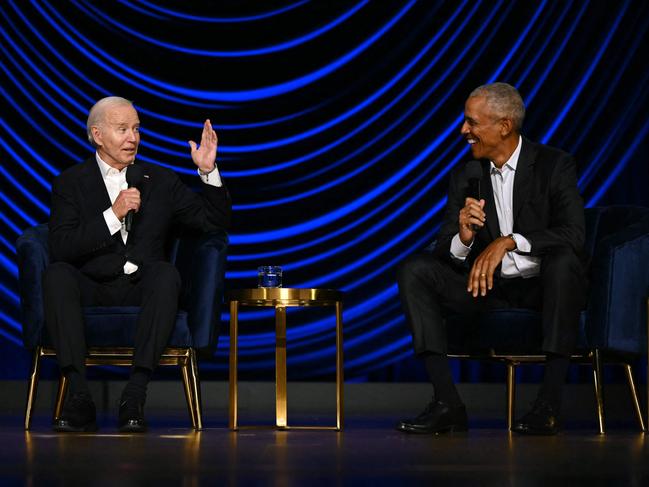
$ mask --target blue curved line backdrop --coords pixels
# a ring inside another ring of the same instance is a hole
[[[84,135],[88,108],[99,98],[116,94],[135,101],[143,125],[139,159],[172,168],[190,185],[198,185],[186,140],[199,138],[202,120],[210,118],[219,135],[219,168],[233,196],[235,210],[227,278],[230,289],[255,286],[258,265],[282,265],[285,287],[330,287],[345,291],[345,371],[347,380],[421,380],[420,366],[412,359],[410,338],[401,313],[394,277],[397,262],[431,242],[440,224],[449,170],[469,156],[467,147],[459,135],[464,99],[475,86],[500,79],[517,85],[529,109],[523,132],[530,138],[573,152],[579,164],[579,183],[586,205],[629,204],[648,205],[649,79],[649,1],[358,1],[190,2],[169,9],[148,1],[119,2],[8,0],[0,4],[0,307],[0,378],[26,378],[29,359],[22,347],[14,240],[27,227],[48,220],[51,178],[93,153]],[[331,379],[334,369],[334,318],[329,310],[289,310],[289,378]],[[246,310],[241,317],[241,370],[244,378],[272,378],[274,335],[271,310]],[[228,336],[222,336],[215,357],[200,364],[203,375],[225,377]],[[462,363],[454,371],[460,380],[491,380],[488,368]]]

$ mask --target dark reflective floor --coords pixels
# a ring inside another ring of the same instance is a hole
[[[23,432],[21,416],[0,416],[0,485],[269,485],[286,486],[353,485],[505,485],[518,486],[595,485],[649,485],[649,437],[635,431],[632,424],[618,425],[606,436],[597,435],[590,424],[586,429],[574,424],[557,437],[522,437],[509,435],[500,424],[473,422],[469,433],[446,436],[414,436],[402,434],[392,429],[393,418],[352,416],[347,418],[344,432],[249,430],[231,432],[222,424],[208,424],[204,431],[196,433],[187,427],[186,411],[149,413],[150,431],[143,435],[122,435],[116,431],[114,418],[106,416],[100,420],[101,430],[95,434],[57,434],[50,431],[47,416],[36,416],[31,433]]]

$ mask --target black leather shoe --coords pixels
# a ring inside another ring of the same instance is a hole
[[[95,405],[90,395],[86,393],[75,393],[68,397],[62,411],[61,417],[55,420],[53,424],[53,430],[59,432],[92,432],[97,430],[96,415],[96,410]]]
[[[435,401],[433,400],[420,415],[413,419],[406,419],[398,423],[396,429],[403,432],[412,433],[426,434],[467,431],[468,427],[468,423],[465,405],[452,407],[441,401]]]
[[[119,407],[118,420],[119,431],[135,433],[145,432],[147,429],[143,411],[143,402],[137,399],[128,397],[122,397]]]
[[[537,400],[530,412],[525,415],[515,423],[511,430],[519,434],[536,435],[556,435],[560,430],[560,424],[557,411],[553,408],[551,404],[544,400]]]

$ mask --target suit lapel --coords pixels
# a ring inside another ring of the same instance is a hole
[[[522,145],[516,170],[515,175],[513,191],[513,221],[515,222],[519,212],[530,193],[533,180],[533,167],[535,160],[536,151],[534,145],[527,138],[522,138]]]
[[[143,172],[143,177],[142,182],[139,188],[140,192],[141,205],[140,210],[146,205],[152,189],[151,182],[152,175],[150,174],[147,166],[142,164]],[[133,244],[137,239],[138,229],[141,225],[138,224],[141,216],[140,212],[134,214],[133,219],[133,226],[131,231],[127,240],[127,244]]]
[[[151,175],[147,166],[143,165],[143,173],[144,171],[142,183],[140,189],[141,205],[145,204],[151,193],[152,186],[151,185],[151,181],[152,175]]]
[[[111,206],[111,202],[97,162],[94,156],[84,162],[84,170],[82,180],[80,181],[84,197],[89,203],[93,209],[92,213],[103,213],[107,208]]]
[[[493,240],[500,235],[498,217],[493,194],[493,190],[491,182],[490,171],[490,162],[487,160],[481,160],[482,168],[483,170],[481,182],[481,196],[485,201],[486,225],[487,230],[490,236],[490,240]]]

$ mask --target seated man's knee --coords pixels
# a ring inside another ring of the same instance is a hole
[[[407,286],[409,283],[418,281],[421,279],[429,279],[438,273],[438,267],[442,264],[436,257],[430,254],[422,253],[424,254],[413,254],[400,263],[397,269],[397,280],[400,287]]]
[[[420,264],[419,263],[421,259],[421,254],[414,254],[407,257],[398,264],[397,271],[397,280],[399,283],[406,282],[410,279],[412,275],[416,273],[416,270]]]

